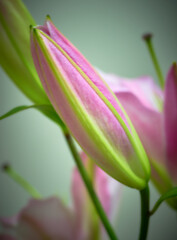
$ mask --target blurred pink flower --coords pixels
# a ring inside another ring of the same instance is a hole
[[[39,240],[49,239],[52,240],[72,240],[70,239],[78,240],[107,239],[106,234],[100,222],[94,207],[87,193],[84,185],[77,169],[75,168],[73,172],[72,181],[72,193],[73,203],[72,207],[68,207],[57,197],[52,197],[40,200],[34,199],[30,200],[26,207],[23,208],[18,215],[12,218],[0,219],[6,233],[0,235],[0,240]],[[120,184],[109,176],[99,168],[94,165],[91,166],[92,162],[83,152],[82,155],[82,159],[87,170],[92,176],[95,189],[107,215],[112,222],[120,200]]]
[[[166,79],[165,90],[163,91],[157,86],[154,83],[150,77],[142,77],[135,79],[131,79],[121,78],[111,74],[100,73],[107,82],[123,106],[130,118],[138,134],[149,157],[151,164],[152,176],[152,180],[157,188],[162,193],[177,185],[177,65],[173,64],[169,70]],[[174,198],[168,202],[175,208],[177,208],[177,200]]]

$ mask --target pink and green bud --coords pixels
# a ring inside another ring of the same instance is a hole
[[[34,61],[36,68],[44,88],[48,96],[56,111],[65,123],[74,137],[86,153],[105,171],[114,178],[122,183],[134,188],[143,189],[149,180],[150,172],[149,162],[145,152],[132,124],[121,105],[112,92],[94,69],[73,45],[56,29],[51,20],[47,17],[45,25],[32,28],[31,35],[31,48]]]
[[[33,24],[34,26],[35,22],[21,0],[0,0],[0,44],[1,48],[0,55],[0,65],[15,84],[27,97],[35,103],[39,104],[43,104],[50,103],[44,91],[34,66],[30,50],[30,40],[29,25]]]

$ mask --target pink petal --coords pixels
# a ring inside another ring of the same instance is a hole
[[[77,168],[75,168],[73,172],[72,181],[72,194],[74,206],[76,216],[77,226],[79,230],[80,228],[80,234],[79,238],[80,240],[85,239],[87,240],[94,239],[96,236],[100,231],[99,226],[98,228],[99,220],[97,213],[83,182],[83,181]],[[81,155],[84,164],[87,170],[89,177],[91,173],[90,170],[92,171],[89,166],[89,159],[83,151]],[[93,182],[96,182],[93,180],[92,178]]]
[[[163,163],[165,162],[165,143],[164,138],[163,123],[163,119],[162,114],[156,111],[149,109],[142,105],[142,104],[133,94],[129,93],[116,93],[117,96],[127,112],[135,128],[150,159],[155,159],[160,162]]]
[[[88,196],[87,191],[84,185],[83,181],[77,168],[76,167],[73,169],[72,178],[72,182],[71,189],[74,206],[75,211],[78,219],[80,220],[78,221],[83,221],[81,220],[83,217],[85,205],[86,204],[85,200]],[[87,158],[86,154],[83,152],[82,151],[81,157],[83,161],[84,165],[85,165]]]
[[[29,204],[21,211],[17,228],[17,233],[20,238],[27,240],[31,240],[33,239],[38,240],[49,239],[56,240],[60,239],[65,240],[76,239],[76,235],[73,215],[71,210],[67,209],[58,198],[54,197],[53,198],[49,198],[45,200],[31,200]]]
[[[115,221],[118,215],[119,209],[119,208],[121,204],[122,191],[123,185],[116,181],[111,177],[107,175],[107,189],[109,189],[110,201],[110,209],[108,213],[108,216],[111,222],[114,224],[116,223]],[[102,184],[103,192],[104,190],[103,186]],[[104,204],[103,205],[104,207]]]
[[[156,160],[165,165],[165,144],[163,124],[163,118],[162,113],[158,109],[158,105],[157,101],[163,101],[163,94],[161,90],[155,85],[150,77],[141,77],[136,79],[132,79],[120,78],[114,75],[101,72],[101,74],[114,92],[128,114],[142,142],[144,147],[147,152],[150,159]]]
[[[19,215],[14,216],[9,218],[2,217],[4,218],[0,218],[0,223],[2,227],[3,231],[3,233],[9,234],[9,238],[13,236],[13,237],[16,236],[16,227],[18,223],[18,221]],[[5,234],[1,236],[6,236]]]
[[[121,197],[121,193],[122,185],[114,179],[112,178],[104,172],[98,167],[96,167],[96,173],[95,186],[97,194],[104,209],[112,225],[113,225],[116,223],[118,215],[118,211],[120,206]],[[102,240],[108,239],[107,233],[106,233],[105,229],[101,223],[101,227],[100,238]]]
[[[167,75],[167,78],[165,88],[165,97],[164,108],[165,128],[166,137],[167,151],[167,164],[172,177],[174,181],[177,185],[177,64],[175,63],[170,69]]]
[[[95,172],[94,177],[94,184],[96,192],[104,209],[108,216],[110,215],[111,209],[111,198],[114,194],[115,186],[119,189],[121,185],[121,184],[116,181],[112,178],[108,176],[105,172],[95,165],[94,166],[95,170],[93,171]],[[76,211],[78,214],[82,208],[84,209],[85,202],[85,198],[89,196],[87,196],[87,191],[84,184],[79,172],[77,168],[75,168],[73,172],[72,185],[72,193]],[[89,163],[87,162],[92,161],[88,157],[83,151],[81,155],[83,161],[86,168],[90,167],[86,165]]]
[[[108,217],[109,216],[110,218],[111,206],[111,196],[109,187],[109,183],[108,181],[110,177],[98,167],[96,167],[95,180],[95,187],[97,194],[104,209]],[[119,184],[116,180],[117,184],[118,186]]]
[[[100,74],[108,84],[114,93],[118,93],[119,92],[124,93],[128,92],[131,93],[137,97],[138,99],[144,106],[153,110],[158,110],[159,106],[159,104],[162,104],[163,98],[163,92],[159,87],[154,84],[154,80],[151,77],[147,76],[143,76],[141,77],[128,79],[128,78],[119,77],[113,74],[107,74],[99,70],[98,71]]]
[[[151,78],[147,77],[143,77],[136,79],[129,80],[124,78],[120,78],[116,76],[111,74],[107,74],[100,72],[100,73],[108,83],[122,104],[129,116],[138,134],[149,157],[151,164],[151,172],[152,180],[155,185],[160,192],[163,193],[167,191],[173,187],[172,179],[170,177],[169,172],[167,167],[166,144],[164,124],[164,118],[163,114],[159,109],[159,104],[162,105],[164,96],[164,94],[153,82]],[[175,128],[177,121],[176,116],[176,112],[175,110],[171,116],[171,112],[166,114],[167,120],[172,118],[175,119],[173,127]],[[177,162],[173,161],[175,166],[171,169],[174,171],[173,176],[177,176],[177,168],[175,168]],[[176,208],[176,204],[175,200],[171,200],[167,202],[174,208]],[[167,102],[170,105],[172,101],[177,104],[176,98],[172,100]],[[171,127],[172,134],[176,132]],[[173,147],[177,142],[175,138]],[[169,93],[169,97],[174,95]],[[172,137],[176,137],[175,133]],[[170,89],[167,87],[166,91]],[[169,127],[172,126],[170,122]],[[173,90],[175,89],[173,85]],[[171,110],[173,108],[168,108]]]

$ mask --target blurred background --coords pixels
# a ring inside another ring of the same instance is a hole
[[[104,0],[100,1],[96,0],[52,0],[48,1],[30,0],[24,0],[24,2],[38,24],[43,24],[45,16],[49,14],[56,25],[60,30],[85,56],[92,64],[106,72],[115,73],[120,76],[131,77],[136,77],[142,75],[152,75],[156,80],[156,75],[145,44],[142,39],[142,34],[149,32],[154,34],[153,40],[155,48],[164,76],[165,76],[172,62],[177,61],[177,30],[176,26],[177,20],[177,4],[175,0],[163,1],[158,0],[154,1],[137,0],[131,1],[109,0]],[[70,183],[71,173],[74,163],[60,130],[55,124],[36,111],[31,109],[18,114],[0,122],[0,150],[1,154],[0,163],[9,162],[14,168],[18,172],[40,191],[44,197],[57,194],[66,200],[70,198]],[[125,240],[136,240],[138,235],[140,220],[140,205],[139,192],[124,186],[118,218],[115,227],[120,239]],[[0,216],[10,216],[16,214],[28,201],[29,195],[8,177],[2,172],[0,172]],[[159,239],[164,240],[169,239],[173,240],[177,239],[177,214],[164,203],[154,215],[151,220],[149,230],[148,239],[151,240]],[[18,90],[8,78],[1,68],[0,71],[0,115],[17,106],[22,105],[31,105],[30,101]],[[159,196],[151,184],[151,208]]]

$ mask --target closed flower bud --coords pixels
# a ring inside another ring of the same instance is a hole
[[[1,45],[0,54],[0,64],[4,70],[10,78],[21,91],[31,100],[35,103],[40,104],[49,103],[48,99],[42,87],[36,71],[34,66],[30,51],[30,41],[29,26],[35,23],[33,19],[28,11],[25,7],[21,0],[0,0],[0,47]]]
[[[137,189],[143,189],[146,185],[149,179],[150,171],[149,162],[143,147],[126,113],[112,92],[94,69],[72,44],[58,31],[51,21],[48,16],[44,25],[32,28],[31,35],[31,48],[34,61],[36,68],[44,88],[48,96],[56,111],[65,123],[74,137],[86,153],[105,171],[114,178],[124,184]]]

